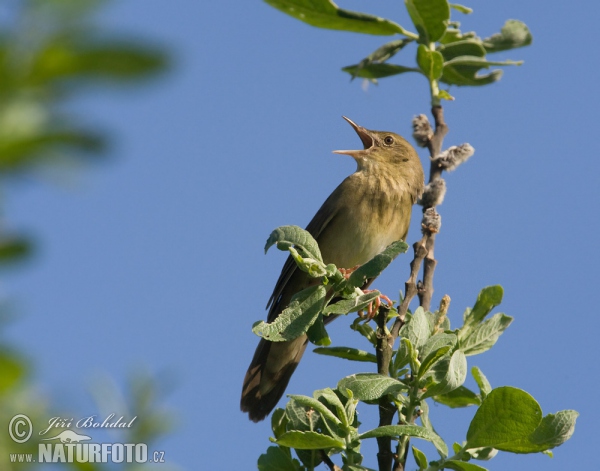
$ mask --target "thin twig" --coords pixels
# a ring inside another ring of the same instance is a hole
[[[334,463],[333,462],[325,452],[324,450],[320,450],[320,456],[323,462],[329,467],[330,471],[342,471],[340,467],[339,467]]]

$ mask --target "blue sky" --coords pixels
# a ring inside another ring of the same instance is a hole
[[[175,63],[171,73],[141,89],[102,92],[77,103],[84,117],[114,132],[114,144],[107,162],[84,167],[54,180],[41,175],[12,186],[6,194],[6,215],[12,226],[35,234],[40,246],[32,262],[4,275],[3,291],[13,300],[20,318],[8,330],[10,340],[28,352],[36,366],[35,383],[62,405],[89,415],[97,412],[88,395],[92,378],[106,374],[121,383],[135,368],[170,372],[176,379],[167,402],[179,427],[160,444],[169,462],[185,469],[254,469],[257,457],[269,446],[269,423],[253,424],[238,410],[241,382],[257,341],[249,328],[265,315],[264,307],[285,257],[280,253],[263,254],[264,241],[274,227],[286,224],[305,225],[335,186],[355,168],[351,158],[330,153],[333,149],[359,147],[358,137],[340,117],[344,114],[367,128],[394,131],[409,137],[411,117],[429,110],[427,82],[411,74],[386,79],[364,91],[359,80],[352,82],[339,68],[358,62],[388,38],[314,29],[259,2],[214,2],[130,0],[108,5],[101,18],[108,27],[149,37],[172,51]],[[534,34],[533,46],[500,54],[501,58],[524,59],[525,65],[506,69],[502,81],[479,89],[451,89],[457,100],[444,106],[450,130],[444,146],[468,142],[477,150],[469,162],[446,176],[448,192],[440,211],[444,222],[436,246],[435,305],[446,292],[452,299],[449,318],[456,326],[483,286],[500,283],[506,291],[500,310],[516,319],[491,352],[470,358],[469,366],[480,366],[493,386],[512,385],[530,392],[540,403],[545,414],[571,408],[581,413],[573,439],[548,456],[501,454],[486,465],[491,469],[591,469],[599,411],[594,399],[597,386],[595,297],[599,256],[594,240],[598,230],[598,160],[590,143],[596,118],[598,68],[590,45],[600,11],[599,5],[569,6],[563,2],[483,1],[468,1],[475,14],[455,18],[484,37],[498,31],[507,18],[524,20]],[[358,370],[353,363],[306,354],[287,391],[308,395]],[[452,411],[436,405],[431,417],[446,442],[463,441],[473,409]],[[340,1],[340,6],[383,16],[409,25],[402,1]],[[393,298],[408,276],[409,256],[400,257],[374,285]],[[362,342],[349,334],[347,318],[332,323],[330,334],[336,345]],[[365,428],[373,426],[374,410],[361,406]],[[375,446],[365,446],[366,464],[375,467]],[[411,243],[419,236],[416,223],[408,236]],[[397,58],[412,66],[413,52]]]

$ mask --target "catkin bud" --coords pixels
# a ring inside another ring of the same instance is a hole
[[[422,147],[426,147],[429,142],[434,134],[432,128],[426,115],[422,114],[414,117],[412,121],[413,129],[413,136],[418,146]]]
[[[446,193],[446,185],[445,180],[441,178],[437,178],[437,179],[425,186],[423,193],[419,202],[423,207],[427,208],[436,206],[442,204],[444,197]]]
[[[470,144],[466,143],[459,146],[453,146],[442,152],[432,159],[434,164],[447,171],[451,171],[470,158],[474,154],[474,149]]]
[[[424,234],[427,232],[438,233],[441,227],[441,218],[440,214],[436,212],[435,208],[432,207],[425,210],[422,220],[422,233]]]

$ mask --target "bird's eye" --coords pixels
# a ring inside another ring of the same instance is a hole
[[[390,144],[391,146],[394,142],[394,140],[392,136],[386,136],[384,139],[384,143],[389,146]]]

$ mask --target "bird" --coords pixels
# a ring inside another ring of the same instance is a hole
[[[423,192],[424,184],[424,172],[419,156],[411,144],[397,134],[390,132],[369,130],[344,117],[360,138],[364,148],[359,150],[337,150],[332,152],[352,156],[357,164],[356,171],[343,180],[325,201],[306,228],[319,244],[324,263],[349,268],[364,264],[393,242],[406,239],[411,219],[412,207]],[[244,379],[240,406],[253,422],[260,422],[272,411],[284,393],[292,375],[301,359],[308,343],[307,335],[289,341],[273,342],[261,338]],[[288,305],[293,295],[315,283],[298,268],[290,256],[283,267],[267,306],[268,311],[267,322],[272,322]],[[327,316],[324,321],[330,321],[336,316]],[[367,280],[363,289],[373,281]]]

